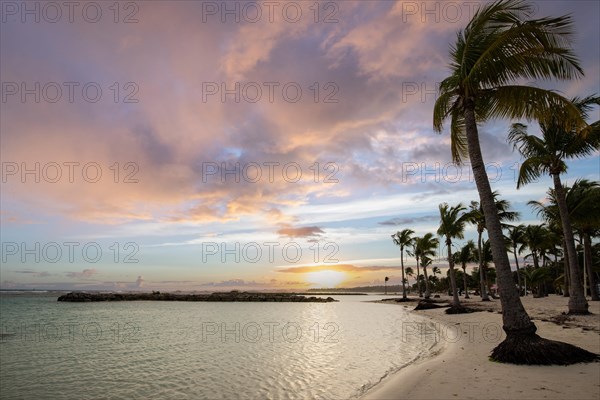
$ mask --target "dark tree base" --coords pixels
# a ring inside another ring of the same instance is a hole
[[[443,305],[436,304],[436,303],[430,300],[421,300],[414,309],[415,310],[420,310],[435,309],[440,308],[449,307],[447,304]]]
[[[444,312],[447,314],[460,314],[471,313],[475,311],[473,309],[462,306],[451,306]]]
[[[406,298],[400,298],[393,300],[396,302],[414,302],[415,300],[416,299]]]
[[[506,363],[522,365],[569,365],[577,363],[585,363],[589,362],[600,361],[600,355],[588,351],[567,343],[545,339],[534,333],[525,335],[513,334],[508,334],[506,339],[495,348],[493,350],[491,354],[491,360]]]
[[[591,315],[592,313],[586,310],[584,311],[571,311],[567,312],[567,315]]]

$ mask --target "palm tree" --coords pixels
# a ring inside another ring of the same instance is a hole
[[[459,300],[455,276],[454,269],[454,259],[452,255],[452,239],[456,238],[460,239],[464,239],[464,229],[469,215],[465,213],[466,208],[461,204],[451,207],[446,203],[439,204],[440,218],[440,226],[437,231],[437,234],[441,236],[445,236],[445,243],[448,249],[448,257],[451,286],[453,294],[453,307],[456,312],[460,312],[461,305]]]
[[[482,259],[481,255],[482,249],[482,237],[485,227],[485,219],[484,214],[482,208],[478,202],[472,201],[470,206],[470,210],[468,214],[469,223],[470,222],[477,226],[476,227],[478,235],[477,249],[478,253],[478,259]],[[482,301],[490,301],[488,295],[486,288],[485,281],[484,269],[479,264],[480,284],[480,292]]]
[[[386,296],[387,294],[387,282],[389,281],[389,277],[386,276],[384,280],[384,290]]]
[[[406,275],[406,276],[411,277],[415,276],[414,275],[414,271],[413,268],[409,267],[406,267],[405,271]],[[408,279],[406,279],[406,282],[408,282]]]
[[[475,258],[481,268],[485,270],[484,275],[486,276],[486,280],[484,284],[489,293],[489,284],[487,280],[488,275],[493,275],[492,278],[494,278],[493,270],[490,267],[490,265],[493,261],[493,256],[491,250],[491,244],[489,240],[484,240],[482,244],[482,251],[479,253],[475,253],[476,257]]]
[[[468,291],[467,277],[466,268],[468,263],[476,261],[475,254],[475,245],[473,241],[469,240],[466,245],[461,248],[460,251],[455,254],[456,258],[455,263],[457,262],[460,263],[463,270],[463,281],[465,293],[465,299],[470,298]]]
[[[485,214],[482,207],[479,202],[472,201],[470,206],[469,217],[468,216],[470,222],[476,225],[478,236],[478,259],[482,260],[482,235],[486,227]],[[495,190],[492,194],[495,202],[498,217],[502,228],[505,229],[509,227],[509,225],[505,224],[506,221],[510,222],[515,221],[519,218],[519,213],[510,210],[510,202],[503,199],[499,199],[499,192]],[[480,266],[480,281],[482,301],[489,301],[487,286],[486,269]]]
[[[595,359],[595,355],[578,348],[569,348],[569,357],[563,357],[565,345],[547,341],[535,334],[537,329],[524,308],[514,283],[500,223],[480,147],[477,123],[496,118],[530,118],[542,120],[552,113],[560,112],[565,123],[575,122],[584,127],[579,113],[567,99],[553,91],[537,87],[513,84],[521,79],[530,80],[555,78],[565,80],[581,77],[583,72],[570,46],[573,30],[572,17],[529,19],[535,11],[533,5],[521,0],[499,0],[480,7],[466,27],[458,33],[455,45],[451,46],[451,75],[442,81],[433,114],[433,124],[436,132],[442,132],[444,119],[450,118],[451,150],[454,161],[459,164],[468,153],[481,203],[484,211],[496,269],[503,316],[503,327],[508,337],[492,351],[492,358],[498,361],[533,364],[569,363]]]
[[[426,288],[424,296],[425,299],[429,299],[431,297],[430,282],[430,278],[427,273],[427,266],[431,265],[432,261],[432,259],[426,256],[422,256],[421,259],[421,267],[423,268],[425,284]]]
[[[412,251],[408,251],[408,254],[416,258],[417,275],[416,275],[418,294],[419,297],[423,297],[423,293],[422,289],[421,280],[422,275],[420,273],[420,254],[418,250],[418,245],[417,247],[418,241],[422,238],[418,237],[414,237],[411,243],[412,247]]]
[[[539,260],[540,260],[542,248],[545,246],[545,242],[547,239],[548,231],[545,225],[541,224],[542,225],[530,225],[526,226],[524,231],[523,238],[523,243],[519,249],[519,253],[523,251],[527,248],[531,251],[530,255],[533,261],[534,268],[537,269],[540,267]]]
[[[414,247],[415,257],[421,260],[421,266],[423,269],[425,280],[426,287],[425,296],[426,299],[429,299],[431,295],[430,290],[429,280],[427,274],[427,266],[431,264],[432,260],[430,258],[435,256],[437,247],[438,247],[439,243],[438,239],[433,237],[435,236],[431,233],[426,233],[423,237],[419,237],[415,239],[415,249]]]
[[[517,248],[523,244],[523,239],[525,227],[522,223],[519,225],[510,227],[508,231],[510,233],[506,236],[512,248],[513,253],[515,258],[515,262],[517,273],[519,292],[522,296],[523,291],[521,279],[521,276],[518,259],[520,252]]]
[[[394,243],[400,247],[401,255],[402,284],[403,288],[403,299],[407,298],[405,279],[405,270],[404,266],[403,257],[404,248],[411,245],[413,240],[412,236],[415,232],[410,229],[405,229],[398,232],[392,236]]]
[[[541,297],[539,291],[541,284],[547,280],[549,276],[549,271],[545,268],[540,268],[536,269],[531,267],[527,267],[523,269],[522,268],[521,273],[529,283],[531,287],[537,286],[538,287],[536,295],[533,297]]]
[[[567,171],[566,159],[586,157],[600,147],[600,121],[593,125],[591,130],[586,128],[587,136],[583,134],[578,126],[567,126],[555,115],[550,115],[540,120],[541,137],[527,133],[527,126],[519,123],[513,125],[509,134],[509,140],[525,159],[520,168],[517,186],[519,188],[547,173],[552,177],[564,236],[566,244],[566,252],[570,266],[578,266],[578,261],[574,241],[573,230],[566,200],[566,195],[559,175]],[[570,283],[569,314],[588,314],[588,306],[581,281],[579,267],[570,267]],[[573,104],[579,111],[582,119],[586,119],[592,104],[600,104],[600,97],[589,96],[582,99],[576,98],[571,100]]]
[[[548,234],[552,233],[555,236],[562,236],[562,248],[566,249],[566,244],[564,236],[562,234],[563,230],[560,215],[553,190],[551,188],[547,193],[548,205],[538,201],[529,201],[527,205],[531,206],[544,221],[547,227]],[[563,263],[564,269],[563,276],[564,290],[563,297],[570,297],[570,267],[568,257],[563,257]],[[576,265],[572,267],[579,267]]]
[[[600,297],[596,281],[596,275],[593,269],[592,256],[592,247],[591,238],[600,234],[600,184],[597,182],[592,182],[585,179],[580,179],[575,182],[572,187],[567,189],[567,204],[574,229],[580,233],[583,239],[584,255],[584,262],[588,277],[592,301],[600,301]]]

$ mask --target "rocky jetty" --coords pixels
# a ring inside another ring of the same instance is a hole
[[[58,302],[92,302],[115,301],[135,301],[139,300],[152,301],[192,301],[215,302],[316,302],[321,303],[338,301],[330,297],[325,298],[313,296],[309,297],[288,293],[266,293],[244,292],[233,291],[229,292],[217,292],[210,294],[194,294],[162,293],[157,291],[149,293],[104,293],[72,292],[58,297]]]

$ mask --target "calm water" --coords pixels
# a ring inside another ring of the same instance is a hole
[[[55,294],[0,294],[0,398],[155,398],[326,399],[357,398],[387,375],[415,359],[428,354],[428,344],[411,335],[403,335],[403,323],[423,320],[406,312],[401,306],[365,303],[380,296],[338,296],[339,303],[200,303],[172,302],[57,303]]]

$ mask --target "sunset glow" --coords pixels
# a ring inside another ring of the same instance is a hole
[[[432,113],[438,83],[447,76],[448,46],[472,15],[474,7],[470,2],[449,8],[419,10],[421,2],[381,1],[291,2],[303,10],[293,21],[278,8],[270,19],[266,7],[258,20],[221,14],[221,4],[235,11],[235,3],[188,1],[94,2],[102,11],[93,23],[77,9],[71,15],[60,1],[22,11],[20,2],[4,2],[1,42],[2,110],[0,119],[2,172],[1,216],[2,243],[1,288],[133,290],[295,290],[315,286],[362,286],[400,283],[399,252],[389,235],[409,226],[419,235],[437,230],[439,202],[467,203],[479,199],[468,163],[459,168],[452,164],[449,132],[433,134]],[[543,199],[551,181],[547,176],[519,191],[515,182],[521,159],[507,142],[508,119],[481,124],[480,141],[492,185],[521,213],[523,223],[537,220],[526,201]],[[579,29],[574,47],[586,75],[582,80],[541,83],[569,97],[600,93],[600,56],[597,44],[599,3],[587,1],[543,1],[536,4],[540,16],[572,13]],[[598,153],[583,160],[571,161],[563,182],[570,185],[576,176],[598,181]],[[308,265],[315,271],[292,275],[284,270]],[[445,249],[440,249],[437,263],[445,269]],[[465,240],[476,237],[475,228],[468,225]],[[598,120],[598,107],[590,113],[590,120]],[[406,266],[414,266],[415,260],[405,255]],[[321,268],[344,264],[346,269]]]
[[[306,273],[306,280],[314,286],[322,288],[334,288],[343,282],[347,278],[347,274],[343,272],[327,270],[322,271]]]

